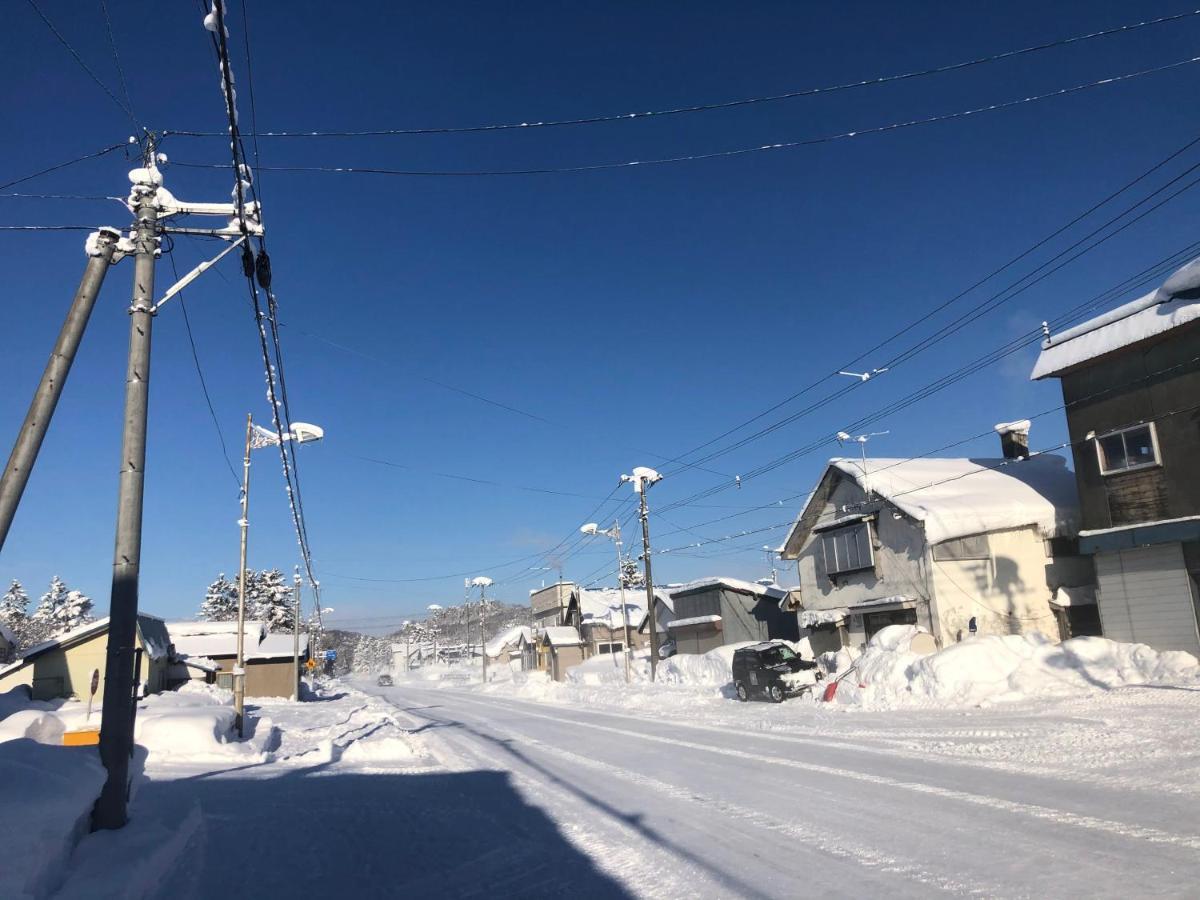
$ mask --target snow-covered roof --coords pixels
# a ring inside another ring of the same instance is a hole
[[[138,628],[145,651],[151,659],[161,659],[167,657],[170,651],[171,640],[164,619],[146,614],[139,614],[137,618]]]
[[[621,608],[622,592],[618,589],[583,589],[575,591],[574,596],[578,599],[581,623],[600,622],[614,627],[622,624],[622,612]],[[640,597],[644,599],[645,593],[636,589],[628,589],[624,592],[625,612],[630,623],[636,623],[644,616],[646,611],[643,605],[633,602]]]
[[[268,635],[256,646],[247,645],[244,650],[246,661],[264,660],[283,658],[292,658],[294,650],[294,638],[292,634],[277,633]],[[307,652],[308,636],[302,632],[299,636],[299,653],[304,656]]]
[[[836,624],[842,621],[850,614],[847,607],[838,607],[829,609],[813,610],[802,610],[797,615],[799,628],[811,628],[828,624]]]
[[[713,586],[718,586],[740,592],[778,600],[784,599],[788,595],[788,591],[776,585],[764,585],[726,577],[712,577],[699,579],[686,583],[672,591],[673,596]]]
[[[1194,321],[1200,318],[1200,301],[1195,298],[1195,283],[1200,261],[1194,260],[1166,280],[1162,287],[1133,301],[1046,339],[1030,377],[1035,380],[1058,374],[1109,353],[1141,342]],[[1188,298],[1179,297],[1179,293],[1188,293]]]
[[[965,536],[1034,525],[1047,537],[1077,535],[1080,522],[1075,475],[1066,468],[1066,459],[1056,455],[1038,454],[1022,460],[953,458],[868,459],[866,485],[877,495],[923,525],[929,545]],[[863,486],[863,462],[857,459],[832,459],[828,465]],[[783,545],[788,546],[810,515],[804,508]]]
[[[531,626],[518,625],[510,628],[494,637],[485,644],[485,653],[490,658],[495,658],[508,648],[517,645],[523,635],[528,640],[532,634]]]
[[[236,656],[237,646],[237,622],[197,622],[167,623],[166,628],[170,634],[177,653],[188,658],[215,658]],[[264,623],[247,621],[244,636],[244,652],[246,660],[291,657],[293,652],[293,638],[290,633],[269,634]],[[307,635],[303,632],[300,636],[302,655],[307,649]]]
[[[705,615],[674,620],[667,624],[668,629],[672,629],[705,624],[714,624],[722,621],[721,615]]]
[[[52,649],[69,646],[107,631],[109,624],[109,617],[103,617],[78,627],[48,640],[39,643],[26,649],[18,660],[1,670],[0,674],[14,668],[18,668],[27,661]],[[170,643],[165,632],[165,623],[161,618],[140,612],[137,617],[137,629],[140,636],[142,645],[151,658],[156,659],[164,657],[168,652]]]
[[[570,646],[579,645],[583,642],[576,628],[569,626],[551,626],[542,629],[541,633],[542,639],[547,641],[553,646]]]

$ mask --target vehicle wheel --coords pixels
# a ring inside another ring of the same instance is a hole
[[[777,684],[769,686],[768,694],[772,702],[778,703],[782,703],[785,695],[781,687]]]
[[[743,683],[739,682],[735,686],[738,699],[742,702],[748,701],[749,697],[746,686]]]

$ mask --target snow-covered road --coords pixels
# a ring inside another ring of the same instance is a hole
[[[503,771],[526,803],[543,810],[577,852],[596,867],[578,865],[577,893],[582,896],[611,894],[616,883],[631,895],[672,897],[921,896],[942,892],[991,896],[1190,896],[1200,875],[1200,811],[1194,791],[1171,787],[1169,777],[1139,786],[1124,778],[1064,777],[1062,767],[1029,767],[905,750],[888,729],[760,732],[597,709],[573,708],[450,688],[408,684],[376,691],[433,740],[430,745],[452,771]],[[559,885],[572,878],[569,858],[557,865],[549,846],[544,867]],[[536,888],[538,872],[529,872],[523,888]],[[511,881],[499,893],[523,892]],[[756,707],[729,706],[749,715]]]

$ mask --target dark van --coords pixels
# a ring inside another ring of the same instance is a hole
[[[753,695],[761,695],[774,702],[781,702],[786,698],[812,691],[813,685],[822,678],[815,661],[804,660],[789,646],[780,642],[764,642],[735,650],[732,662],[733,683],[739,700],[746,701]]]

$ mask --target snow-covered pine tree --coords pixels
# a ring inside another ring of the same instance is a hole
[[[41,598],[37,607],[28,622],[29,630],[26,645],[40,642],[63,634],[93,620],[90,614],[94,603],[79,591],[69,590],[57,575],[52,578],[49,589]]]
[[[629,559],[624,559],[621,564],[621,580],[625,589],[644,586],[645,581],[643,573],[635,560]]]
[[[209,586],[199,611],[199,618],[206,621],[233,621],[237,619],[238,601],[238,588],[236,583],[228,580],[223,572]]]
[[[0,599],[0,624],[4,625],[14,636],[19,647],[24,645],[25,634],[29,626],[27,609],[28,609],[29,598],[19,581],[14,579],[9,588]]]
[[[255,585],[253,609],[253,618],[265,622],[269,632],[292,632],[294,619],[293,600],[293,588],[279,569],[275,568],[256,573],[254,580]]]

